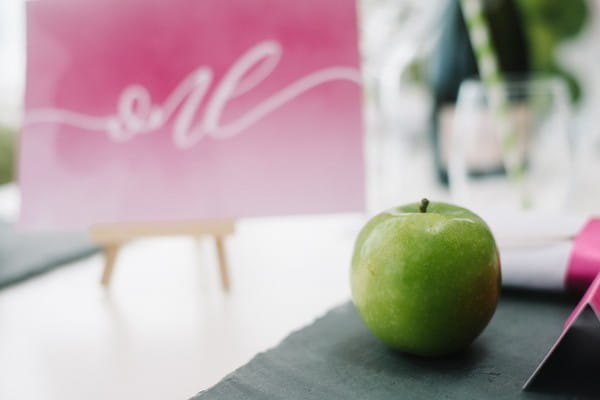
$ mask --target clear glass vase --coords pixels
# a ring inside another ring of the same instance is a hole
[[[504,81],[500,88],[504,100],[501,111],[490,99],[489,92],[479,81],[469,80],[461,85],[456,106],[452,118],[446,118],[446,123],[451,125],[449,137],[442,138],[442,147],[447,146],[451,199],[459,204],[478,210],[491,208],[496,209],[550,211],[555,212],[567,208],[572,193],[573,173],[573,139],[570,134],[570,123],[571,113],[566,86],[560,79],[543,79],[511,79]]]

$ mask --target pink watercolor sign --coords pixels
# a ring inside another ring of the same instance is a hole
[[[25,116],[21,142],[20,179],[22,194],[22,225],[32,228],[80,228],[99,223],[189,220],[286,214],[358,211],[364,208],[363,133],[355,0],[168,0],[44,0],[27,3],[28,60]]]

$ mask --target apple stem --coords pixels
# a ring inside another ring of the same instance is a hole
[[[421,213],[426,213],[428,205],[429,205],[429,201],[427,198],[423,198],[421,201],[419,209]]]

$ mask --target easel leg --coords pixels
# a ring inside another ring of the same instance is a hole
[[[101,284],[105,287],[109,287],[114,268],[117,258],[118,252],[121,246],[117,244],[111,244],[106,246],[105,246],[104,250],[105,262],[104,268],[101,280]]]
[[[224,237],[220,236],[215,236],[215,241],[217,253],[219,267],[222,287],[226,291],[228,291],[230,286],[229,279],[228,266],[225,252],[224,243]]]

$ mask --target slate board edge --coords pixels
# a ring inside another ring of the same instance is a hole
[[[17,284],[21,283],[38,276],[49,272],[58,268],[67,266],[72,263],[81,259],[89,257],[96,254],[100,251],[100,248],[93,247],[82,250],[78,252],[74,252],[66,256],[57,258],[51,263],[47,264],[44,268],[24,274],[13,279],[9,279],[0,283],[0,290],[4,289]]]
[[[190,400],[194,400],[211,390],[223,382],[228,380],[238,372],[263,354],[278,348],[280,347],[297,335],[302,333],[306,329],[316,324],[320,321],[337,312],[343,307],[350,302],[354,308],[353,302],[348,299],[337,304],[319,316],[315,318],[310,322],[294,330],[290,333],[277,344],[263,351],[261,351],[254,355],[250,360],[229,373],[213,385],[197,393],[190,398]]]

